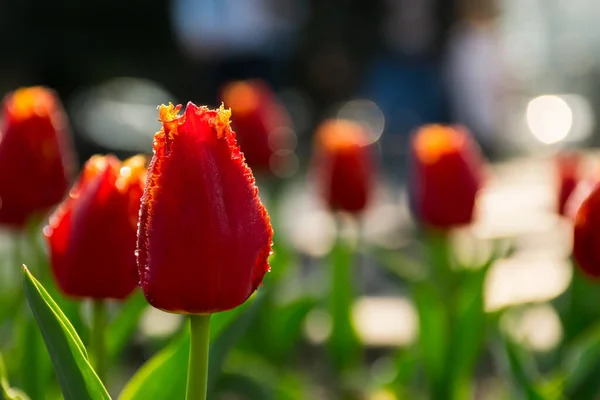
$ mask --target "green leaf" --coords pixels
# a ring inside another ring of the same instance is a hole
[[[168,346],[159,352],[141,367],[127,384],[119,396],[119,400],[142,400],[154,398],[161,399],[181,399],[185,398],[186,389],[187,369],[189,354],[190,337],[189,333],[186,329],[181,335]]]
[[[211,318],[211,325],[213,318],[225,318],[227,322],[218,324],[220,330],[216,330],[211,326],[211,340],[209,362],[208,389],[209,394],[214,389],[215,383],[218,377],[221,373],[223,364],[227,356],[237,341],[246,333],[252,322],[257,316],[259,310],[263,303],[265,297],[260,292],[250,301],[248,301],[238,308],[222,313],[215,314]]]
[[[566,347],[564,354],[561,370],[565,380],[565,393],[570,398],[584,398],[580,396],[588,396],[588,398],[597,398],[600,384],[598,377],[598,372],[600,369],[600,323],[598,323],[591,327]]]
[[[3,358],[0,353],[0,400],[29,400],[29,397],[24,393],[21,390],[11,387],[8,381],[7,374]]]
[[[45,391],[51,377],[52,365],[41,334],[36,325],[36,321],[28,310],[22,313],[20,318],[15,325],[17,331],[15,336],[17,340],[12,356],[14,360],[18,360],[19,374],[18,384],[34,400],[40,400],[45,398]]]
[[[338,370],[343,370],[353,368],[360,362],[362,347],[352,321],[351,310],[354,299],[354,258],[356,253],[353,248],[341,239],[339,239],[331,254],[331,259],[329,267],[331,271],[330,280],[330,311],[332,326],[328,347],[333,364]]]
[[[186,324],[185,328],[176,340],[164,349],[160,351],[141,367],[127,384],[119,397],[120,400],[145,400],[153,398],[160,399],[181,399],[185,397],[190,340],[189,331]],[[241,306],[229,311],[211,315],[211,322],[209,364],[209,389],[214,386],[215,377],[219,374],[224,358],[232,345],[243,334],[251,319],[255,316],[255,312],[260,303],[260,295],[249,300]]]
[[[597,306],[600,301],[600,294],[597,283],[585,276],[577,266],[575,261],[571,259],[572,271],[573,269],[572,278],[569,287],[562,296],[555,300],[555,303],[563,324],[563,343],[569,343],[577,338],[589,329],[591,329],[594,323],[600,319],[600,308]]]
[[[294,346],[301,338],[303,331],[303,325],[306,317],[309,313],[317,305],[317,300],[312,298],[304,297],[287,304],[273,307],[271,314],[258,322],[264,325],[263,332],[268,333],[269,343],[264,343],[266,351],[278,362],[284,362],[286,357],[290,355]]]
[[[533,359],[524,349],[513,342],[510,338],[503,336],[501,339],[502,348],[501,353],[501,358],[505,367],[508,371],[517,391],[525,398],[529,400],[547,400],[548,398],[544,394],[537,382],[541,382]]]
[[[295,264],[295,254],[278,239],[274,244],[274,252],[268,260],[272,270],[265,276],[264,286],[261,290],[261,305],[257,315],[240,345],[262,355],[275,363],[283,363],[291,354],[290,347],[294,345],[302,333],[302,324],[306,315],[315,304],[317,300],[304,297],[297,298],[294,293],[290,296],[288,289],[297,287],[297,275],[298,269],[289,267]],[[298,291],[297,295],[301,296],[302,292]]]
[[[225,388],[228,393],[243,395],[243,398],[249,400],[275,400],[275,394],[273,388],[262,383],[247,374],[232,372],[234,373],[224,373],[219,380],[219,386]]]
[[[113,359],[119,355],[137,329],[139,321],[148,306],[148,304],[142,292],[137,289],[127,300],[121,307],[117,315],[111,321],[107,328],[106,346],[109,358]]]
[[[80,400],[84,399],[97,400],[111,399],[106,390],[89,363],[85,349],[74,328],[61,310],[38,281],[34,278],[24,265],[23,270],[25,292],[28,302],[36,320],[53,363],[56,374],[64,396],[65,400]]]
[[[88,326],[84,323],[81,312],[81,305],[79,301],[71,299],[65,297],[63,293],[59,291],[54,280],[50,280],[46,281],[40,281],[40,283],[55,302],[69,321],[75,332],[82,342],[86,342],[89,336],[90,331]]]
[[[319,299],[307,297],[300,297],[288,302],[282,303],[270,291],[263,295],[262,305],[257,316],[240,346],[251,352],[259,354],[273,363],[281,365],[294,355],[295,346],[302,338],[304,322],[307,315],[318,303]]]
[[[312,398],[309,394],[312,388],[307,379],[296,371],[280,367],[282,364],[273,364],[264,359],[261,354],[234,349],[227,362],[227,372],[222,374],[216,382],[218,394],[235,392],[244,398],[249,397],[260,399],[294,400]],[[242,378],[242,383],[229,380],[232,375]],[[245,389],[252,391],[250,395]]]
[[[418,360],[418,352],[416,348],[412,347],[408,348],[399,348],[392,357],[391,362],[392,360],[391,370],[395,373],[393,380],[389,383],[389,387],[393,389],[396,392],[400,393],[409,388],[415,378]]]

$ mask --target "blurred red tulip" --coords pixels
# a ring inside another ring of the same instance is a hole
[[[74,172],[72,145],[68,132],[68,122],[59,100],[52,90],[41,87],[33,87],[19,89],[5,96],[2,106],[2,122],[0,129],[0,223],[22,228],[33,215],[44,213],[61,201],[67,190]]]
[[[145,175],[145,159],[142,155],[134,157],[122,163],[112,155],[106,156],[94,156],[86,163],[82,172],[70,195],[50,218],[50,222],[44,231],[50,246],[51,267],[59,287],[67,296],[100,299],[112,298],[122,299],[128,296],[139,283],[135,254],[137,226],[141,196],[143,191]]]
[[[444,229],[471,223],[477,194],[482,184],[482,161],[479,148],[471,138],[466,128],[437,125],[428,125],[419,129],[411,140],[412,162],[410,174],[410,188],[411,202],[417,217],[422,223],[428,226]]]
[[[359,124],[353,121],[332,119],[324,122],[319,126],[315,135],[315,152],[313,160],[315,174],[320,186],[321,191],[330,209],[356,213],[363,211],[367,205],[371,195],[374,176],[374,167],[373,156],[368,145],[369,136],[367,131]]]
[[[576,214],[574,226],[573,249],[573,256],[581,270],[589,276],[600,278],[600,186],[597,185],[583,202],[579,208]]]
[[[294,133],[290,128],[290,120],[284,108],[278,101],[275,95],[266,83],[256,80],[230,82],[222,91],[221,97],[224,104],[232,109],[232,127],[235,132],[238,143],[245,157],[247,163],[255,172],[264,171],[273,171],[283,168],[282,164],[288,161],[286,156],[292,155],[289,143],[295,141]]]
[[[564,153],[557,156],[556,161],[558,180],[558,214],[567,216],[567,203],[569,198],[575,189],[580,178],[580,174],[581,156],[577,153]]]
[[[230,125],[230,111],[223,108],[214,111],[189,102],[183,115],[178,115],[181,106],[160,106],[159,112],[163,127],[155,136],[153,158],[149,167],[147,185],[142,200],[138,238],[138,265],[142,288],[149,303],[155,307],[169,312],[199,314],[219,312],[239,306],[257,289],[269,268],[267,260],[271,251],[273,233],[267,212],[260,200],[251,170],[247,167]]]
[[[576,215],[578,210],[581,205],[590,194],[599,182],[597,179],[590,178],[580,179],[575,188],[569,196],[566,202],[563,215],[570,219],[570,220],[575,221]]]

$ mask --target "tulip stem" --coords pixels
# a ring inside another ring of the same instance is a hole
[[[199,315],[189,315],[191,336],[187,387],[186,400],[206,400],[207,393],[208,371],[209,349],[210,319],[210,314],[203,314]]]
[[[107,368],[106,359],[106,345],[105,341],[106,321],[106,311],[105,302],[102,300],[93,300],[92,321],[91,345],[95,363],[95,370],[100,380],[104,382],[105,380]]]
[[[355,249],[342,238],[338,238],[337,244],[331,255],[330,310],[332,322],[332,330],[329,339],[329,348],[334,366],[340,372],[350,370],[360,362],[361,352],[361,345],[353,324],[351,311],[354,298],[354,265]]]

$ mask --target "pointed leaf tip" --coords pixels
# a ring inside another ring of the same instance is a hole
[[[84,346],[70,322],[52,298],[39,282],[34,278],[25,265],[23,265],[25,295],[40,330],[56,372],[65,400],[77,400],[81,399],[100,400],[110,400],[109,394],[89,363],[86,351]]]

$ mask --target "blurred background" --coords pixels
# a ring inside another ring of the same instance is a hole
[[[306,180],[315,128],[328,117],[355,119],[369,127],[381,164],[377,196],[361,220],[365,243],[389,250],[407,249],[416,236],[405,193],[408,140],[413,130],[426,123],[465,124],[479,143],[494,172],[479,197],[475,225],[454,235],[456,253],[485,259],[491,251],[484,240],[510,238],[512,250],[495,263],[486,280],[485,306],[488,313],[510,305],[529,304],[506,317],[503,324],[526,347],[545,354],[558,346],[565,330],[559,317],[560,304],[550,303],[565,293],[572,282],[570,228],[556,213],[556,182],[552,156],[565,150],[594,147],[599,142],[596,111],[600,109],[600,2],[577,0],[142,0],[40,1],[25,0],[0,3],[0,94],[21,86],[46,85],[57,91],[69,116],[80,164],[96,153],[112,152],[121,157],[152,151],[152,137],[159,128],[156,105],[169,102],[220,105],[223,86],[233,80],[260,78],[271,87],[291,118],[293,160],[273,173],[285,183],[286,191],[261,190],[261,198],[268,205],[278,192],[278,208],[268,208],[278,222],[277,234],[301,255],[299,279],[279,289],[282,298],[294,297],[298,285],[305,291],[319,291],[317,260],[330,252],[335,240],[335,224]],[[361,340],[373,349],[406,345],[419,335],[413,303],[388,275],[374,268],[376,257],[362,255],[357,274],[361,276],[354,315]],[[306,317],[305,335],[310,343],[322,343],[327,336],[322,313],[316,310]],[[166,337],[170,325],[156,323],[156,311],[141,324],[146,333]],[[380,355],[376,351],[369,360],[383,381],[388,364],[372,362]],[[600,311],[587,302],[585,325],[596,321]]]
[[[157,103],[191,101],[201,104],[218,104],[217,93],[224,83],[233,79],[260,78],[266,80],[279,95],[293,118],[301,156],[315,125],[325,117],[337,114],[352,100],[366,100],[356,106],[383,132],[381,150],[388,166],[405,150],[404,139],[415,127],[428,122],[459,122],[468,126],[491,156],[546,151],[548,145],[593,141],[597,105],[600,44],[594,26],[600,13],[600,5],[585,0],[382,0],[366,1],[252,0],[92,1],[84,3],[66,0],[48,3],[29,0],[0,4],[0,39],[3,49],[0,66],[0,92],[26,85],[41,84],[54,88],[67,105],[82,160],[99,151],[147,151],[158,124],[148,126]]]

